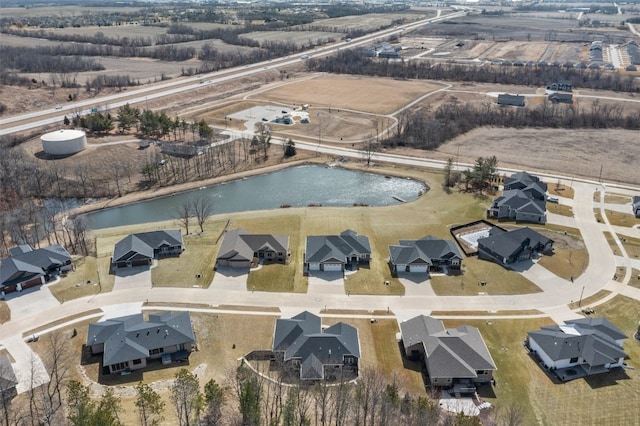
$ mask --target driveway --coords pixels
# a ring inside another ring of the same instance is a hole
[[[314,271],[309,273],[308,280],[308,287],[307,294],[314,295],[320,295],[335,294],[344,295],[345,293],[344,284],[345,278],[342,272],[328,272]]]
[[[34,314],[44,309],[61,305],[58,301],[51,293],[48,286],[51,284],[46,284],[17,292],[11,293],[5,296],[5,298],[10,309],[13,318],[19,318],[27,315]]]
[[[49,382],[50,378],[42,361],[38,356],[19,335],[4,339],[3,344],[15,361],[12,365],[18,381],[17,390],[19,394],[30,390],[36,387]]]
[[[215,274],[209,289],[224,290],[245,290],[247,285],[247,280],[249,272],[248,268],[217,267]]]
[[[113,291],[136,289],[145,288],[152,289],[151,269],[147,266],[140,266],[138,267],[133,267],[117,269]]]
[[[400,282],[405,288],[405,296],[435,296],[435,292],[433,290],[429,279],[427,273],[398,273],[398,278]]]

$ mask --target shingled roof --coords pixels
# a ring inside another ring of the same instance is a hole
[[[501,258],[509,258],[516,255],[524,248],[536,249],[547,245],[552,240],[537,232],[530,228],[526,227],[508,231],[494,226],[490,231],[489,236],[477,240],[478,245],[491,252]]]
[[[474,327],[463,325],[456,328],[446,329],[442,322],[431,317],[421,315],[400,323],[403,344],[406,350],[417,344],[421,344],[424,348],[425,362],[430,378],[476,378],[478,370],[496,370],[496,366],[478,329]]]
[[[192,326],[189,311],[176,313],[166,312],[155,314],[150,314],[148,321],[144,321],[143,314],[137,314],[111,319],[97,323],[89,324],[86,346],[91,346],[104,343],[103,365],[111,365],[136,359],[145,358],[150,356],[149,350],[170,346],[196,342]]]
[[[285,235],[259,234],[252,234],[240,228],[237,228],[226,233],[218,254],[218,258],[232,260],[252,260],[255,252],[271,250],[277,253],[287,253],[289,244],[289,237]]]
[[[592,317],[568,321],[563,325],[544,326],[540,330],[527,333],[549,357],[553,361],[575,358],[580,357],[586,361],[591,366],[617,362],[619,359],[627,356],[622,347],[617,341],[628,338],[627,336],[605,318]]]
[[[300,359],[301,367],[300,376],[304,379],[315,379],[322,378],[324,373],[322,366],[329,365],[342,364],[345,356],[360,357],[360,346],[357,328],[341,322],[322,330],[321,321],[319,317],[309,312],[305,311],[289,319],[278,319],[275,326],[273,346],[273,351],[284,351],[284,361],[295,359]]]
[[[430,235],[417,240],[400,240],[399,245],[389,246],[390,259],[392,263],[399,264],[425,263],[431,265],[433,265],[432,259],[445,260],[455,257],[462,259],[462,255],[453,241],[449,240],[444,240]]]
[[[365,236],[359,235],[355,232],[351,230],[346,230],[339,235],[319,236],[308,236],[306,240],[305,263],[316,262],[320,263],[334,260],[344,262],[346,258],[353,255],[370,254],[371,250],[369,239]]]
[[[132,260],[139,258],[154,259],[154,250],[164,246],[173,246],[182,245],[182,236],[180,230],[160,230],[133,234],[129,235],[117,243],[114,248],[113,262]]]
[[[37,276],[41,276],[53,270],[69,264],[72,259],[71,255],[60,245],[51,245],[53,246],[44,247],[33,250],[24,246],[20,246],[18,250],[11,250],[12,256],[0,260],[0,286],[13,284],[25,281]]]

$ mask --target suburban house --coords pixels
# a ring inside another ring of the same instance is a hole
[[[196,341],[188,310],[180,313],[166,312],[155,314],[149,314],[148,321],[144,321],[142,313],[107,320],[89,325],[86,345],[93,355],[103,354],[102,360],[103,370],[105,374],[142,369],[153,359],[161,359],[163,364],[167,364],[188,359],[190,353],[195,349]]]
[[[633,212],[636,218],[640,218],[640,196],[634,196],[632,199],[632,206]]]
[[[3,400],[7,401],[11,399],[17,395],[17,389],[18,381],[12,366],[9,357],[5,353],[0,356],[0,396]]]
[[[522,95],[516,95],[505,93],[497,95],[499,96],[497,101],[498,105],[516,106],[521,107],[525,107],[525,97]]]
[[[341,322],[323,329],[320,317],[306,311],[287,319],[278,319],[275,326],[272,350],[276,361],[280,363],[285,369],[298,376],[302,380],[350,380],[358,377],[358,363],[360,356],[360,347],[358,331],[355,327]]]
[[[450,240],[444,240],[430,235],[417,240],[400,240],[398,245],[389,246],[389,263],[393,272],[426,272],[456,270],[460,270],[462,260],[462,256],[454,241]]]
[[[560,103],[573,104],[573,95],[570,93],[561,93],[555,92],[548,95],[548,98],[551,102],[556,103]]]
[[[547,185],[538,178],[523,171],[516,173],[509,177],[505,177],[504,182],[502,195],[494,198],[492,204],[487,210],[487,218],[544,223],[546,222],[546,197]]]
[[[266,263],[273,263],[275,262],[284,264],[288,263],[290,258],[289,241],[289,237],[285,235],[257,234],[251,234],[239,228],[230,231],[226,233],[223,240],[216,260],[218,266],[223,266],[237,268],[248,268],[259,262]]]
[[[560,81],[552,83],[547,84],[546,89],[552,91],[557,91],[572,92],[572,82],[568,80],[560,80]]]
[[[0,260],[0,291],[4,294],[6,294],[43,284],[57,277],[61,272],[69,270],[73,268],[71,255],[61,245],[56,245],[40,248],[34,250],[28,245],[23,245],[10,249],[10,257]]]
[[[323,236],[307,236],[304,263],[304,269],[307,271],[343,271],[346,269],[357,269],[360,264],[368,264],[371,256],[371,249],[369,240],[366,236],[362,236],[351,230],[346,230],[339,235]]]
[[[150,265],[153,259],[157,259],[170,256],[179,256],[183,250],[183,242],[180,230],[160,230],[155,231],[131,234],[115,244],[112,262],[115,268]]]
[[[628,356],[623,349],[623,341],[628,337],[604,317],[591,317],[567,321],[562,325],[546,326],[537,331],[529,332],[525,343],[528,348],[540,361],[543,367],[553,372],[560,380],[565,381],[596,374],[607,372],[616,367],[622,367],[624,359]]]
[[[478,329],[467,325],[446,329],[442,321],[424,315],[420,315],[400,323],[402,341],[406,356],[411,359],[423,362],[426,368],[430,385],[448,387],[453,385],[456,392],[475,392],[474,384],[490,382],[494,372],[497,368]]]
[[[553,241],[541,234],[527,227],[509,231],[503,229],[499,227],[493,227],[489,232],[489,236],[477,239],[478,249],[478,256],[480,259],[489,260],[502,265],[508,265],[532,258],[540,253],[547,253],[553,251]]]

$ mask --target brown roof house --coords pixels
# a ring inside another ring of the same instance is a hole
[[[290,261],[289,237],[285,235],[259,234],[251,234],[242,229],[238,228],[227,232],[222,243],[216,260],[217,266],[237,268],[248,268],[258,263],[279,263],[286,264]]]

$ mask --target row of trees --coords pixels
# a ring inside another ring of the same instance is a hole
[[[621,74],[616,72],[606,72],[599,70],[551,67],[522,67],[484,66],[449,63],[433,63],[429,61],[391,62],[387,60],[380,60],[367,57],[357,50],[342,50],[335,55],[320,59],[313,58],[305,63],[311,71],[399,78],[404,79],[426,79],[456,81],[469,81],[485,83],[512,85],[522,85],[544,87],[550,82],[562,80],[571,80],[574,88],[588,88],[592,89],[634,92],[640,91],[640,86],[634,86],[634,76]]]
[[[565,104],[555,104],[546,100],[536,108],[506,108],[487,103],[481,105],[454,103],[445,103],[432,112],[418,110],[403,112],[398,117],[398,122],[392,133],[381,142],[384,147],[405,146],[421,149],[434,149],[447,141],[478,127],[489,126],[518,128],[531,127],[546,127],[575,129],[583,128],[603,129],[607,128],[640,129],[640,116],[636,113],[625,113],[622,105],[603,103],[596,100],[587,109]]]

